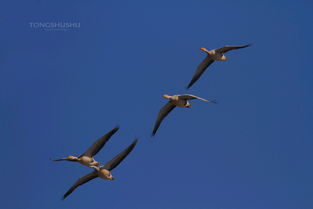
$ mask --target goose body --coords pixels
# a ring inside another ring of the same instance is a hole
[[[191,104],[187,101],[189,100],[183,99],[182,100],[179,96],[181,95],[176,95],[170,96],[166,94],[164,94],[163,97],[169,100],[171,103],[172,104],[179,107],[187,107],[185,108],[191,107]]]
[[[212,50],[208,51],[207,49],[203,48],[201,48],[201,50],[207,53],[209,54],[207,55],[211,56],[209,57],[215,61],[226,61],[227,59],[227,57],[223,54],[225,53],[222,53],[216,50]]]
[[[78,162],[83,165],[90,167],[91,166],[97,166],[101,163],[97,162],[93,157],[86,156],[84,155],[80,157],[78,157]]]
[[[97,171],[98,177],[99,177],[106,180],[115,180],[115,179],[112,175],[110,171],[105,169],[99,169],[99,171]]]

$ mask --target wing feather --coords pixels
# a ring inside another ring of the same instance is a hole
[[[98,153],[103,147],[108,140],[119,130],[119,126],[116,126],[116,127],[97,140],[91,147],[89,147],[87,151],[80,156],[85,156],[92,157]]]
[[[175,105],[170,102],[168,102],[165,106],[164,105],[160,111],[159,111],[157,119],[155,123],[153,131],[151,135],[154,136],[156,133],[160,125],[163,120],[175,107]]]
[[[232,50],[238,49],[245,48],[250,46],[250,44],[246,44],[248,45],[236,46],[225,46],[221,48],[215,50],[218,52],[221,53],[225,53]]]
[[[74,159],[76,160],[73,159],[63,158],[59,159],[55,159],[51,161],[71,161],[75,162],[78,160]]]
[[[208,102],[217,103],[217,102],[213,100],[209,100],[199,97],[189,94],[184,94],[186,95],[181,95],[177,96],[179,97],[179,99],[187,100],[191,100],[196,99]]]
[[[128,154],[133,150],[136,145],[138,141],[138,139],[135,139],[131,145],[130,145],[124,150],[103,166],[100,168],[103,168],[110,171],[112,170],[119,165]]]
[[[86,175],[78,179],[72,187],[64,194],[62,199],[64,200],[67,196],[71,194],[77,187],[95,178],[98,176],[96,171],[92,171],[94,172],[89,173]]]
[[[197,69],[192,78],[190,82],[187,87],[187,89],[191,87],[201,76],[205,71],[214,61],[208,54],[205,59],[198,65]]]

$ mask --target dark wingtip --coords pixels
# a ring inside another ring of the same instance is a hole
[[[62,159],[52,159],[50,158],[49,160],[57,162],[58,161],[62,161]]]
[[[115,132],[119,130],[120,129],[120,125],[118,125],[120,124],[116,125],[114,129],[111,131],[115,131]]]
[[[133,142],[133,143],[135,146],[138,142],[138,137],[135,137],[134,141]]]
[[[215,104],[218,104],[218,102],[214,100],[210,101]]]
[[[133,142],[129,145],[128,150],[130,147],[130,152],[135,148],[138,142],[138,138],[136,137]]]
[[[111,136],[115,134],[120,128],[119,124],[118,126],[117,124],[113,129],[108,132],[107,135],[108,133],[110,137]]]

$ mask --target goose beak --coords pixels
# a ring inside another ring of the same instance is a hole
[[[208,50],[205,48],[200,48],[200,50],[201,50],[208,53]]]

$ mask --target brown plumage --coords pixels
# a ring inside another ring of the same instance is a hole
[[[251,45],[249,43],[248,45],[238,46],[225,46],[221,48],[217,49],[210,50],[210,51],[204,48],[201,48],[201,50],[207,53],[207,55],[204,60],[200,63],[195,72],[190,82],[187,87],[187,89],[191,87],[201,76],[210,65],[215,61],[226,61],[227,59],[227,58],[224,54],[229,51],[237,49],[245,48]]]
[[[154,136],[156,133],[160,125],[163,120],[176,106],[180,107],[189,108],[192,106],[189,102],[189,100],[197,99],[200,100],[208,102],[216,103],[216,102],[212,100],[208,100],[192,95],[188,94],[184,95],[176,95],[170,96],[166,94],[165,94],[162,96],[170,101],[164,106],[162,108],[159,112],[158,115],[157,119],[155,123],[154,128],[151,134],[151,136]]]
[[[95,170],[78,179],[72,187],[63,195],[62,199],[64,199],[69,195],[78,187],[83,184],[84,184],[93,179],[98,177],[103,179],[110,180],[114,180],[116,179],[112,176],[111,171],[119,165],[135,147],[139,139],[135,139],[132,143],[131,145],[130,145],[116,156],[104,165],[100,167],[96,166],[90,166]]]

